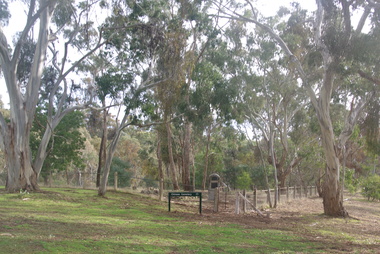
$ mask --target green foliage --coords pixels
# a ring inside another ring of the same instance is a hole
[[[237,188],[242,190],[246,189],[251,189],[252,184],[252,180],[249,173],[245,171],[243,171],[237,178],[237,185],[236,183]]]
[[[252,168],[250,176],[252,180],[252,184],[258,189],[267,189],[268,187],[266,184],[265,178],[265,174],[269,175],[268,176],[269,185],[272,186],[274,181],[273,177],[272,177],[274,170],[273,166],[269,165],[265,166],[259,165]]]
[[[53,135],[49,142],[47,149],[48,154],[43,166],[41,173],[42,176],[47,176],[51,171],[55,170],[59,171],[66,170],[69,165],[71,165],[77,169],[81,169],[85,167],[81,157],[82,154],[81,149],[83,149],[85,140],[79,130],[79,129],[83,124],[83,113],[76,111],[66,115],[61,121],[54,131]],[[30,145],[34,157],[37,153],[38,147],[45,131],[47,125],[46,120],[46,116],[43,112],[42,108],[38,106],[37,110],[36,119],[33,125],[31,133]]]
[[[63,1],[58,1],[57,4],[52,21],[59,27],[61,27],[72,22],[72,20],[76,14],[75,1],[73,0],[65,0]]]
[[[98,88],[97,90],[99,98],[103,101],[103,100],[108,96],[113,99],[118,97],[119,93],[124,90],[128,84],[132,83],[133,79],[133,74],[131,73],[127,73],[121,74],[116,72],[118,71],[114,70],[108,70],[107,73],[106,73],[99,77],[96,77],[95,80]]]
[[[128,171],[128,169],[132,167],[131,166],[129,162],[123,160],[117,157],[114,157],[111,166],[108,181],[108,185],[114,186],[115,172],[119,173],[118,174],[118,187],[126,187],[130,186],[131,177],[133,176],[133,173]]]
[[[366,141],[367,145],[367,149],[371,154],[376,155],[380,155],[380,106],[379,108],[380,98],[376,97],[370,101],[368,107],[368,113],[364,121],[364,125],[363,126],[365,133]]]
[[[33,61],[34,53],[36,49],[36,44],[33,40],[32,38],[28,37],[24,43],[22,45],[21,50],[20,59],[17,70],[17,77],[20,82],[24,85],[28,82],[30,74],[30,71],[33,64]]]
[[[158,181],[145,177],[144,179],[143,177],[143,181],[146,187],[150,187],[157,188],[158,186]]]
[[[362,190],[362,195],[368,198],[368,200],[372,200],[372,201],[376,200],[380,201],[380,176],[375,174],[364,179],[362,184],[363,192]]]
[[[358,189],[361,183],[360,178],[355,177],[355,171],[354,169],[350,169],[346,168],[345,173],[345,188],[351,193],[355,193]]]
[[[7,25],[11,16],[11,15],[9,11],[8,4],[8,0],[0,0],[0,23],[4,24],[2,25]]]

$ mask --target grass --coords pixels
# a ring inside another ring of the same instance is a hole
[[[120,192],[107,192],[107,198],[98,197],[96,191],[92,190],[53,188],[40,193],[24,194],[10,194],[0,193],[0,253],[31,253],[324,253],[325,243],[316,241],[312,242],[296,232],[288,229],[261,229],[235,223],[213,221],[205,223],[201,215],[186,211],[168,213],[167,208],[167,203],[158,201],[135,194]]]

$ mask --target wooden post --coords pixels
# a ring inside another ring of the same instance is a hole
[[[159,200],[162,201],[163,199],[163,193],[164,185],[163,178],[160,178],[159,187]]]
[[[286,197],[288,203],[289,201],[289,186],[287,186],[286,191]]]
[[[253,197],[253,203],[254,207],[257,207],[257,188],[254,188]]]
[[[296,199],[296,186],[292,187],[294,188],[293,191],[293,199]]]
[[[305,189],[305,196],[307,199],[308,195],[308,186],[306,186]]]
[[[114,190],[117,191],[118,187],[118,172],[115,172],[114,175]]]
[[[52,187],[52,173],[50,170],[48,182],[49,187]]]
[[[235,214],[239,214],[240,212],[240,201],[239,192],[236,192],[236,196],[235,207]]]
[[[243,195],[245,198],[243,201],[243,212],[246,213],[247,211],[247,207],[246,209],[247,203],[245,199],[246,199],[246,190],[243,190]]]
[[[218,212],[219,202],[219,187],[218,187],[214,189],[214,205],[213,210],[214,212]]]
[[[281,199],[281,192],[282,188],[277,188],[278,194],[278,203],[282,202],[280,201]]]
[[[270,201],[271,195],[271,190],[269,189],[266,191],[268,192],[267,195],[267,202],[269,205]]]
[[[302,185],[300,185],[300,195],[299,196],[301,200],[302,198]]]
[[[84,179],[82,181],[83,189],[86,189],[87,187],[87,179],[86,174],[88,174],[84,172],[83,175],[82,179]]]

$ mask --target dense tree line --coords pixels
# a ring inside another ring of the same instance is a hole
[[[0,59],[2,74],[10,99],[9,110],[2,107],[0,118],[1,142],[6,173],[6,187],[8,191],[39,190],[38,180],[58,171],[67,170],[96,171],[99,195],[105,195],[111,172],[118,172],[156,180],[170,183],[166,188],[190,190],[206,188],[209,173],[219,173],[232,188],[276,188],[297,184],[317,184],[324,201],[324,210],[327,215],[346,216],[342,192],[346,171],[353,170],[352,178],[376,172],[379,164],[379,43],[379,5],[376,1],[316,0],[317,10],[303,10],[298,2],[279,9],[274,17],[263,17],[252,1],[237,2],[186,0],[176,1],[160,0],[118,1],[32,0],[24,4],[28,14],[24,29],[14,35],[13,44],[8,43],[2,28],[0,32]],[[1,26],[6,26],[11,16],[8,1],[0,1]],[[356,24],[351,20],[354,12],[361,17]],[[278,203],[275,194],[274,207]]]

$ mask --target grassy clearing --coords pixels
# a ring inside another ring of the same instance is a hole
[[[107,198],[98,197],[96,191],[77,189],[45,189],[45,192],[28,194],[10,194],[0,193],[0,253],[24,253],[26,249],[28,253],[325,253],[326,243],[319,241],[311,241],[303,236],[298,230],[303,228],[259,228],[229,221],[205,221],[204,217],[191,211],[167,212],[167,203],[158,201],[135,194],[119,192],[107,192]],[[325,232],[320,232],[331,237],[335,236]]]

